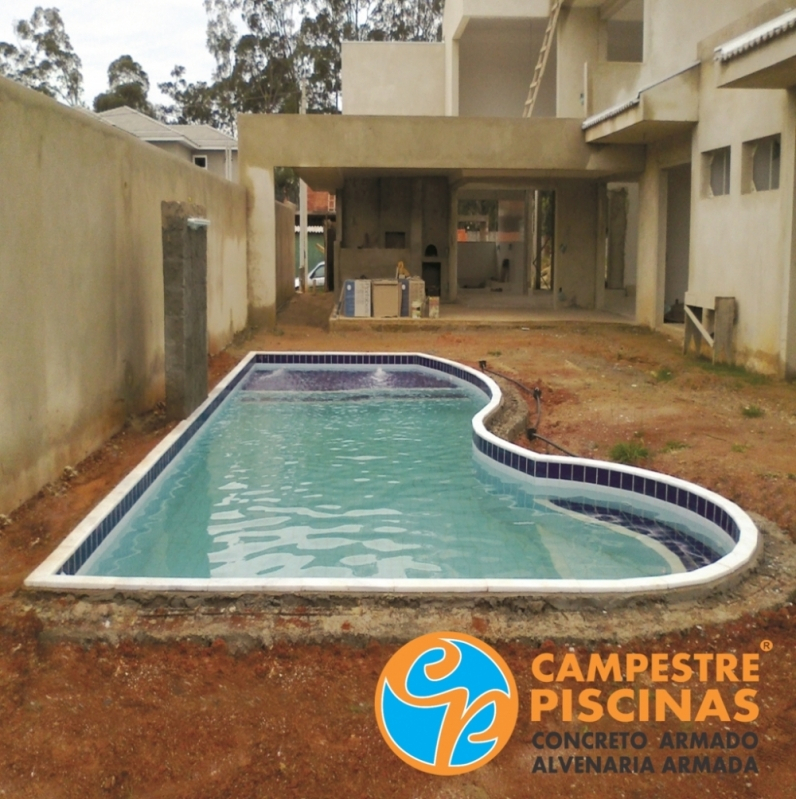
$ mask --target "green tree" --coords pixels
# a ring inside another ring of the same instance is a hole
[[[111,63],[108,68],[108,80],[109,90],[96,96],[93,103],[95,111],[100,112],[123,106],[132,108],[152,117],[156,116],[154,107],[148,100],[148,95],[150,84],[148,76],[140,64],[129,55],[122,55]]]
[[[162,92],[172,99],[174,104],[165,110],[170,121],[191,122],[205,122],[233,132],[237,113],[297,113],[300,105],[300,78],[296,56],[297,34],[294,18],[301,9],[298,0],[204,0],[209,17],[207,47],[216,60],[213,83],[187,83],[184,68],[177,66],[172,73],[173,80],[159,85]],[[240,18],[246,30],[240,35],[233,18]]]
[[[424,2],[416,0],[378,0],[371,15],[374,34],[372,38],[394,41],[439,41],[442,37],[442,16],[444,8],[444,0],[428,0]]]
[[[234,112],[228,112],[222,105],[219,99],[220,93],[215,84],[203,82],[189,83],[185,77],[185,67],[175,66],[171,74],[172,80],[158,84],[160,90],[172,100],[172,104],[160,108],[161,115],[165,121],[171,124],[208,124],[234,133]]]
[[[0,42],[0,73],[28,87],[74,106],[81,104],[83,80],[81,70],[83,64],[74,51],[58,9],[36,7],[30,19],[16,22],[14,27],[17,43]]]

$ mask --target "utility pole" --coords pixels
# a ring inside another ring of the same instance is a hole
[[[307,209],[308,199],[307,184],[302,180],[300,180],[300,238],[299,242],[300,254],[299,265],[300,263],[300,285],[303,291],[307,292],[308,260],[308,240]],[[301,84],[301,100],[300,113],[305,115],[307,110],[306,89],[306,79],[302,79]]]

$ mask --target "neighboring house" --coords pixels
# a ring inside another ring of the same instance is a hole
[[[293,167],[312,188],[337,193],[336,285],[349,276],[389,276],[400,258],[447,302],[479,286],[527,298],[528,307],[600,309],[625,312],[652,329],[689,312],[711,334],[718,298],[734,298],[736,309],[731,322],[736,361],[757,370],[796,377],[796,17],[791,0],[477,0],[447,0],[441,43],[346,42],[343,47],[343,116],[243,116],[239,121],[243,182],[255,204],[272,196],[273,166]],[[274,257],[266,243],[271,222],[250,213],[250,274],[267,297]],[[530,85],[543,50],[546,60],[530,118],[523,118]]]
[[[326,252],[330,234],[332,235],[331,241],[334,242],[333,233],[336,205],[336,195],[332,193],[315,191],[308,187],[307,194],[308,243],[307,260],[308,271],[312,270],[319,262],[328,260]],[[295,251],[295,275],[299,276],[301,255],[300,238],[300,214],[297,208],[295,219],[296,246]]]
[[[124,106],[97,114],[102,120],[138,137],[185,160],[190,160],[197,166],[237,183],[238,173],[238,147],[236,139],[208,125],[168,125],[152,118],[136,110]]]

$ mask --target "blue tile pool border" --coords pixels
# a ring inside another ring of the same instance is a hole
[[[104,585],[103,581],[143,584],[169,583],[177,590],[213,590],[210,586],[220,584],[218,580],[158,580],[147,578],[87,578],[76,573],[148,488],[196,434],[208,418],[251,371],[259,365],[310,366],[418,366],[437,371],[473,385],[487,396],[490,402],[473,419],[473,448],[499,466],[533,479],[568,487],[587,486],[604,487],[668,504],[701,517],[728,536],[735,545],[732,552],[714,564],[685,574],[660,578],[617,580],[479,580],[454,582],[471,585],[471,589],[456,587],[460,590],[511,592],[513,583],[520,592],[536,593],[591,590],[602,592],[644,591],[646,586],[659,590],[720,579],[751,563],[759,547],[758,530],[746,513],[729,501],[701,487],[669,476],[613,463],[534,453],[501,440],[487,430],[485,422],[500,404],[501,390],[489,376],[456,362],[419,353],[346,353],[256,352],[251,354],[216,387],[205,402],[158,445],[152,453],[76,528],[26,582],[26,586],[61,589],[76,582]],[[366,590],[364,584],[372,585],[380,581],[344,580],[253,580],[225,581],[238,585],[260,584],[265,588],[298,583],[294,590]],[[392,590],[449,591],[454,580],[392,581]],[[406,588],[417,581],[424,587]],[[199,589],[199,582],[210,584]]]

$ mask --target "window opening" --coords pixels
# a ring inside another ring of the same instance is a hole
[[[752,176],[753,190],[759,191],[775,190],[779,188],[780,176],[780,152],[781,148],[779,136],[761,140],[754,144]]]
[[[710,182],[710,192],[711,196],[717,196],[728,195],[730,192],[730,183],[731,147],[725,147],[714,151],[708,154],[709,158]]]

